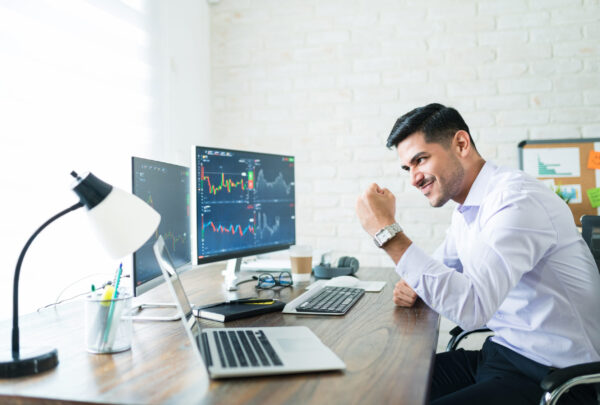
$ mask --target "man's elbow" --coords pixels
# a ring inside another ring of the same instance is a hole
[[[463,316],[456,323],[464,330],[468,331],[485,327],[490,320],[493,316],[495,312],[492,308],[486,308],[481,302],[477,302],[470,307],[473,308],[469,311],[463,311]]]

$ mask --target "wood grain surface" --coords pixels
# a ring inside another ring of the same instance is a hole
[[[202,320],[202,327],[275,326],[306,325],[347,364],[344,372],[311,373],[281,376],[242,378],[210,381],[208,392],[200,390],[203,364],[194,356],[181,322],[135,322],[131,350],[122,353],[97,355],[86,352],[84,345],[84,301],[78,301],[20,317],[21,346],[57,347],[60,363],[55,369],[37,376],[0,380],[0,403],[30,404],[55,403],[71,404],[86,403],[155,404],[159,403],[212,404],[426,404],[438,331],[439,317],[419,300],[413,308],[397,308],[392,302],[392,289],[398,278],[392,269],[361,269],[358,274],[361,279],[388,281],[381,293],[366,293],[345,316],[294,315],[278,313],[269,314],[226,323]],[[263,297],[277,297],[287,302],[304,291],[303,286],[274,291],[256,291],[253,283],[242,283],[239,291],[233,293],[222,290],[220,268],[214,266],[192,270],[182,275],[184,286],[192,302],[199,305],[218,302],[226,298]],[[142,296],[144,302],[172,301],[164,284]],[[0,323],[2,332],[0,347],[6,350],[10,347],[10,320]]]

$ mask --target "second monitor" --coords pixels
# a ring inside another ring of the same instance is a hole
[[[191,193],[192,217],[192,261],[199,264],[229,259],[238,259],[238,266],[242,257],[286,249],[295,243],[295,197],[294,156],[194,146],[192,150],[191,184],[195,186]]]
[[[161,221],[154,235],[141,247],[133,255],[133,290],[136,297],[164,282],[160,268],[153,253],[152,247],[158,236],[162,235],[167,244],[176,266],[181,270],[190,269],[190,242],[189,169],[186,167],[132,156],[132,192],[153,207],[161,216]],[[178,316],[160,314],[156,316],[135,316],[136,320],[175,320]],[[139,304],[138,309],[151,308],[174,307],[170,304],[147,303]]]

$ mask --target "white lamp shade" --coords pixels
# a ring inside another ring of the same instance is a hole
[[[151,236],[156,230],[160,222],[160,214],[138,197],[113,186],[110,193],[97,205],[87,212],[91,224],[100,240],[112,258],[119,259],[139,249]]]

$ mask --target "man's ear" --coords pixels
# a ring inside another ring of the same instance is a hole
[[[468,155],[473,146],[471,142],[469,133],[463,130],[460,130],[455,133],[452,144],[454,149],[460,156],[465,157]]]

